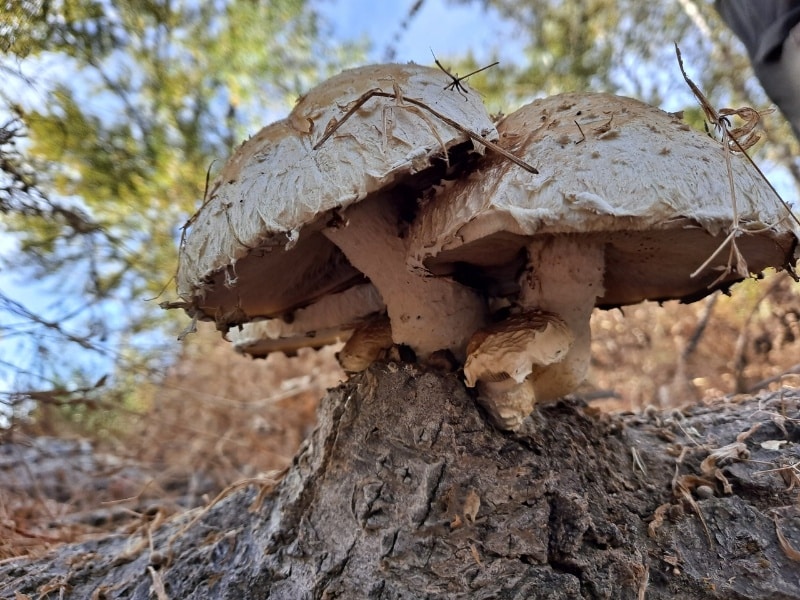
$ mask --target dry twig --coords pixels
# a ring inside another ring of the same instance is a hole
[[[329,122],[321,139],[312,148],[316,150],[320,148],[354,113],[373,97],[381,97],[395,99],[400,107],[405,103],[409,103],[428,112],[449,126],[466,135],[474,141],[499,154],[532,174],[538,174],[538,170],[521,159],[517,157],[495,143],[490,141],[436,110],[421,100],[404,96],[395,89],[393,92],[386,92],[379,88],[375,88],[366,92],[362,96],[355,100],[341,119],[333,119]]]
[[[473,75],[500,64],[498,60],[488,65],[473,71],[467,75],[459,77],[457,73],[453,74],[441,64],[431,49],[432,54],[436,65],[453,81],[444,88],[445,89],[453,91],[458,91],[466,99],[466,95],[470,92],[460,83]]]

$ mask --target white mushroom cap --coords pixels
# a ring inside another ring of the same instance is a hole
[[[482,269],[490,280],[499,266],[511,263],[532,238],[574,234],[604,248],[605,259],[604,292],[597,300],[597,306],[617,306],[649,299],[699,299],[717,287],[725,287],[743,278],[741,274],[730,272],[717,281],[729,255],[724,251],[696,277],[689,276],[717,249],[732,228],[734,217],[723,145],[689,127],[677,117],[633,99],[609,95],[570,93],[535,101],[499,122],[500,145],[538,168],[538,176],[514,167],[501,157],[488,154],[472,174],[448,185],[419,215],[411,231],[411,263],[439,274],[456,272],[464,263]],[[775,195],[741,154],[730,155],[741,233],[735,240],[753,274],[767,268],[793,265],[799,230]]]
[[[394,185],[423,185],[419,173],[437,166],[444,173],[444,151],[469,140],[468,136],[415,106],[396,98],[372,97],[356,110],[322,146],[315,148],[325,134],[335,128],[363,95],[373,89],[424,101],[428,106],[475,133],[496,140],[497,133],[476,93],[464,95],[445,89],[450,80],[442,71],[412,64],[388,64],[348,70],[317,87],[301,99],[288,118],[266,127],[238,149],[209,190],[208,199],[192,220],[192,227],[182,246],[177,277],[178,289],[191,314],[202,319],[214,319],[222,330],[255,319],[279,316],[365,280],[336,246],[319,232],[329,221],[336,219],[336,212]]]

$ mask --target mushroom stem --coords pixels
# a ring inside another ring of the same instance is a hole
[[[344,252],[351,264],[367,276],[380,293],[387,308],[394,343],[409,345],[423,360],[436,350],[449,349],[460,361],[464,360],[467,341],[470,335],[485,323],[486,307],[484,300],[473,290],[450,279],[420,275],[407,267],[407,242],[401,235],[401,223],[398,200],[390,194],[381,194],[352,206],[344,215],[347,222],[346,226],[325,228],[322,232]]]
[[[591,346],[590,316],[598,298],[604,295],[603,279],[605,267],[604,248],[602,242],[588,240],[566,235],[560,235],[536,240],[528,244],[529,268],[522,277],[520,302],[524,309],[537,309],[556,313],[567,325],[575,338],[563,360],[535,370],[531,375],[537,402],[553,400],[573,391],[584,381],[589,367]]]

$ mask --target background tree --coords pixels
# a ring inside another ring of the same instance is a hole
[[[508,111],[533,98],[571,90],[604,91],[632,96],[669,110],[686,110],[698,127],[702,127],[702,115],[696,100],[682,79],[675,57],[674,43],[678,43],[687,59],[690,75],[714,104],[721,106],[766,108],[771,104],[753,74],[743,47],[723,23],[709,0],[676,0],[658,3],[643,3],[632,0],[590,0],[586,2],[555,2],[551,0],[455,0],[462,4],[480,4],[499,13],[515,24],[525,52],[516,63],[482,73],[479,87],[488,97],[491,109]],[[768,142],[759,149],[758,159],[789,174],[791,195],[796,196],[800,180],[800,163],[797,143],[783,117],[777,111],[762,122]]]
[[[2,380],[16,379],[16,389],[44,387],[90,387],[103,372],[116,375],[110,380],[132,390],[163,371],[176,325],[163,336],[165,317],[154,299],[168,289],[180,227],[202,198],[206,173],[215,171],[241,139],[278,115],[322,74],[365,59],[354,47],[331,41],[312,4],[304,1],[198,3],[87,2],[76,3],[13,2],[2,18],[3,77],[7,82],[0,95],[6,113],[4,172],[10,182],[3,197],[6,278],[17,282],[0,293],[4,348],[0,364]],[[461,4],[481,5],[514,23],[523,54],[471,79],[493,112],[508,112],[533,98],[566,90],[603,90],[631,95],[672,110],[686,109],[701,127],[700,107],[679,75],[672,43],[679,41],[694,79],[715,103],[764,107],[767,100],[752,76],[741,46],[721,23],[710,1],[686,0],[649,5],[626,0],[567,3],[551,1],[457,0]],[[763,122],[770,141],[759,149],[758,159],[790,189],[796,189],[798,177],[797,143],[777,113]],[[375,40],[375,53],[396,54],[392,46],[423,14],[427,0],[412,2],[392,41]],[[467,42],[464,57],[441,57],[461,73],[481,65]],[[36,290],[21,302],[14,287]],[[8,143],[25,135],[25,143],[12,149]],[[483,55],[500,54],[501,41]]]
[[[0,365],[3,380],[15,379],[15,388],[86,387],[103,372],[130,391],[158,374],[173,351],[165,350],[178,328],[173,321],[164,337],[165,315],[155,300],[169,287],[181,226],[202,199],[206,173],[219,167],[239,141],[281,112],[320,77],[360,55],[355,49],[327,41],[314,9],[304,0],[200,2],[12,2],[2,17],[3,80],[0,102],[8,120],[2,136],[4,185],[2,197],[5,278],[14,280],[0,295],[4,349]],[[26,301],[14,299],[18,289],[26,288]]]

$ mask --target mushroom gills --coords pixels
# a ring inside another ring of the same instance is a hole
[[[385,307],[376,289],[370,283],[353,286],[342,291],[322,297],[318,301],[280,317],[250,322],[230,329],[226,337],[232,342],[236,351],[257,358],[262,358],[274,352],[282,352],[291,356],[304,347],[318,348],[346,340],[357,327],[385,311]]]

